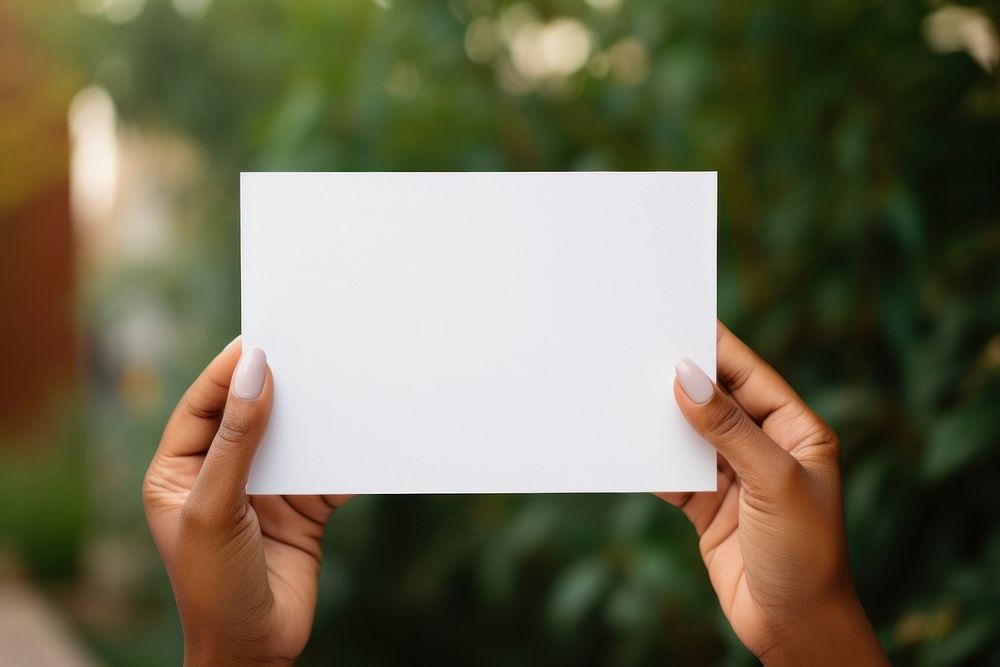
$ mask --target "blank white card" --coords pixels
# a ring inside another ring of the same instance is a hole
[[[242,328],[245,343],[265,350],[275,381],[273,413],[249,480],[250,493],[462,493],[691,491],[716,489],[716,454],[684,421],[673,396],[674,364],[688,356],[714,376],[716,332],[716,173],[244,173],[241,177]]]

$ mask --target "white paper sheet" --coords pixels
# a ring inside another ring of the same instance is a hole
[[[687,356],[714,374],[716,334],[716,173],[679,172],[575,173],[244,173],[241,178],[242,325],[245,344],[264,348],[276,380],[272,420],[251,471],[250,493],[450,493],[714,490],[717,455],[685,422],[673,398],[674,363]]]

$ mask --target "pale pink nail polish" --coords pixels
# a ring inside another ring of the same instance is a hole
[[[675,372],[682,388],[689,398],[695,403],[700,405],[708,402],[714,394],[714,388],[710,379],[699,366],[689,358],[684,358],[675,366]]]
[[[256,347],[250,347],[244,351],[234,375],[234,393],[239,397],[245,400],[252,400],[257,398],[261,393],[266,375],[267,363],[264,351]]]

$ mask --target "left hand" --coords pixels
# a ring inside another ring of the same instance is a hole
[[[148,523],[172,584],[184,631],[186,664],[267,664],[292,662],[303,651],[312,628],[321,558],[321,540],[327,519],[348,496],[247,496],[245,488],[252,460],[266,427],[272,402],[273,380],[263,351],[253,347],[243,352],[239,339],[225,348],[206,368],[183,397],[169,420],[143,483],[143,501]]]

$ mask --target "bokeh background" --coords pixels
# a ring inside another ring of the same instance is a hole
[[[201,367],[238,332],[238,174],[240,170],[719,170],[719,306],[721,318],[779,369],[841,436],[852,565],[859,592],[889,654],[900,665],[1000,664],[1000,95],[997,3],[950,4],[899,0],[549,0],[533,3],[498,0],[0,0],[0,663],[178,665],[183,651],[172,596],[143,521],[140,480],[171,407]],[[745,664],[753,661],[726,627],[698,557],[693,533],[677,511],[644,494],[363,498],[341,509],[329,527],[315,632],[302,664],[464,663],[469,664]]]

